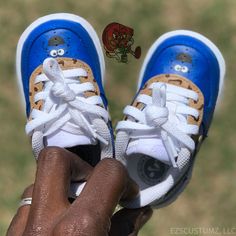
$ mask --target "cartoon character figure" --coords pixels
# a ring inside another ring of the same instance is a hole
[[[140,58],[141,54],[141,47],[137,46],[134,52],[131,47],[134,43],[133,35],[134,33],[133,29],[118,23],[113,22],[108,25],[107,25],[103,32],[102,38],[105,50],[108,57],[117,59],[120,62],[127,63],[128,61],[128,55],[129,53],[135,57],[136,59]]]
[[[48,50],[49,50],[48,52],[51,57],[61,57],[65,54],[66,50],[65,46],[65,42],[63,38],[59,36],[54,36],[50,38],[48,42]]]

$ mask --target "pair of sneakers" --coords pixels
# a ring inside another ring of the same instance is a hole
[[[98,37],[92,26],[84,19],[75,15],[63,13],[50,15],[40,18],[31,24],[23,33],[18,43],[16,61],[18,82],[23,97],[25,101],[27,118],[26,133],[31,137],[34,156],[37,158],[41,150],[47,146],[59,146],[77,153],[91,164],[96,165],[101,159],[114,157],[121,161],[127,168],[130,175],[140,186],[140,195],[132,202],[123,203],[125,207],[134,208],[150,205],[157,208],[172,203],[183,190],[190,179],[196,153],[207,134],[218,98],[223,86],[225,70],[225,63],[222,55],[219,50],[210,40],[199,34],[191,31],[179,30],[167,33],[156,40],[149,50],[142,66],[139,78],[137,92],[131,104],[124,109],[124,120],[119,122],[116,128],[117,135],[115,142],[108,109],[108,105],[103,86],[104,82],[105,65],[103,51]],[[84,185],[72,186],[74,194],[78,195]]]

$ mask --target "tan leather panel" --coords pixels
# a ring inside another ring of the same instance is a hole
[[[86,77],[80,77],[80,82],[82,83],[89,82],[93,83],[94,87],[95,87],[95,91],[88,91],[84,93],[86,98],[87,97],[94,96],[96,93],[96,95],[100,95],[100,91],[97,83],[94,78],[91,68],[85,63],[79,60],[67,58],[57,58],[57,60],[62,70],[65,70],[77,68],[82,68],[87,71],[88,76]],[[30,78],[29,93],[29,94],[31,109],[36,109],[41,110],[43,103],[43,101],[34,102],[34,98],[35,94],[41,91],[42,91],[43,87],[43,82],[42,82],[35,84],[35,80],[38,75],[42,74],[43,70],[42,65],[39,66],[39,67],[35,69]]]
[[[29,93],[29,97],[31,109],[36,109],[41,110],[43,103],[43,101],[41,100],[37,102],[34,102],[34,98],[35,94],[41,91],[42,91],[43,87],[43,83],[42,82],[35,84],[35,80],[38,75],[42,74],[42,66],[41,66],[37,68],[36,68],[34,72],[32,73],[30,78]]]
[[[198,110],[200,114],[198,120],[191,116],[188,116],[188,123],[200,126],[201,123],[203,118],[204,101],[204,97],[202,93],[198,87],[191,81],[181,76],[173,74],[163,74],[154,77],[147,81],[147,82],[143,87],[140,92],[140,94],[145,94],[151,96],[152,94],[152,90],[148,88],[152,83],[157,82],[163,82],[182,87],[188,89],[190,89],[198,93],[199,98],[197,102],[191,99],[189,99],[189,106]],[[136,107],[141,110],[143,109],[144,105],[144,104],[134,101],[132,105]]]

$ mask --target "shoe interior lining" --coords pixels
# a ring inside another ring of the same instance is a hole
[[[155,185],[161,182],[164,178],[166,173],[169,168],[169,166],[160,161],[153,158],[152,157],[141,154],[133,154],[128,157],[127,158],[127,167],[129,174],[132,179],[136,181],[140,188],[140,190],[143,190],[147,188]]]
[[[74,147],[66,148],[69,151],[76,154],[77,155],[82,159],[88,163],[92,166],[95,167],[100,160],[101,152],[100,144],[99,143],[95,145],[79,145]]]

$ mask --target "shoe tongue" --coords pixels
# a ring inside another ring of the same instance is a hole
[[[53,134],[46,137],[46,146],[56,146],[64,148],[68,147],[72,147],[80,145],[94,145],[98,142],[96,140],[87,136],[81,134],[79,135],[74,134],[67,132],[63,130],[58,130],[58,131],[53,133]]]
[[[171,163],[169,159],[168,155],[164,146],[161,139],[155,139],[140,139],[132,141],[128,144],[128,149],[127,147],[126,153],[127,155],[136,154],[143,154],[149,156],[158,160],[166,164],[170,164]]]

